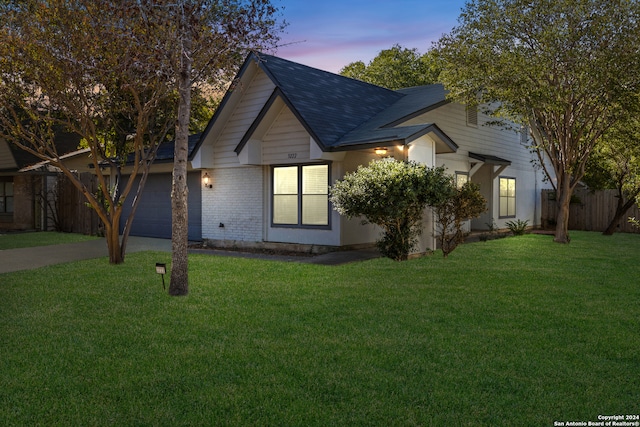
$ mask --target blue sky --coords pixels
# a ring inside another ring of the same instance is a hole
[[[283,17],[289,24],[281,36],[281,47],[275,52],[277,56],[317,68],[336,73],[347,64],[360,60],[367,63],[381,51],[397,44],[407,48],[417,48],[420,53],[426,52],[433,42],[452,29],[457,23],[457,19],[464,4],[465,0],[272,0],[272,4],[282,9]]]

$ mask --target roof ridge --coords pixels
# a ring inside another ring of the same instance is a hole
[[[336,74],[274,56],[262,53],[252,53],[260,67],[280,90],[287,103],[294,113],[309,131],[317,138],[316,142],[324,149],[329,149],[348,133],[357,128],[406,95],[386,88]]]
[[[261,59],[261,57],[270,58],[274,59],[278,61],[285,62],[298,67],[304,68],[328,75],[335,78],[336,77],[347,80],[359,85],[370,86],[368,87],[376,88],[376,90],[382,90],[390,92],[395,93],[399,92],[399,90],[394,90],[381,86],[361,80],[346,76],[336,73],[328,71],[315,67],[307,65],[293,61],[280,57],[273,55],[268,54],[261,52],[254,52],[254,55]]]

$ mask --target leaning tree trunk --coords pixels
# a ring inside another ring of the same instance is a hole
[[[570,242],[570,237],[568,231],[570,204],[572,192],[569,183],[569,177],[565,176],[562,180],[562,185],[558,185],[556,198],[557,208],[556,225],[554,241],[558,243],[564,243],[566,244]]]
[[[176,127],[175,150],[171,200],[172,198],[172,262],[169,294],[175,296],[188,295],[188,198],[187,175],[188,145],[188,132],[191,102],[191,44],[188,37],[184,37],[179,74],[178,88],[179,96],[178,117]]]
[[[616,211],[613,218],[606,229],[603,233],[603,235],[613,235],[622,219],[630,208],[636,203],[635,196],[630,198],[625,202],[622,195],[619,195],[617,204]]]

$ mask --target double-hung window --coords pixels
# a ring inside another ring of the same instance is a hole
[[[516,179],[508,177],[500,177],[499,211],[499,215],[501,218],[514,217],[516,216]]]
[[[329,227],[329,204],[328,200],[329,178],[329,164],[315,164],[312,165],[278,166],[273,168],[273,179],[272,184],[273,196],[272,225],[277,226],[304,227]]]

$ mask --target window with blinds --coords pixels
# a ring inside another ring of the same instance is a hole
[[[299,221],[298,216],[298,167],[295,166],[291,167],[282,167],[274,168],[273,175],[273,186],[274,190],[273,201],[273,222],[277,224],[284,224],[297,225]]]
[[[514,217],[516,216],[516,178],[500,177],[499,183],[500,187],[499,202],[499,215],[501,218]]]
[[[469,174],[466,172],[456,172],[455,175],[455,179],[456,187],[459,189],[463,187],[468,181],[469,183]]]
[[[273,209],[272,224],[278,226],[329,226],[329,205],[328,201],[329,179],[329,164],[305,165],[273,167]]]

